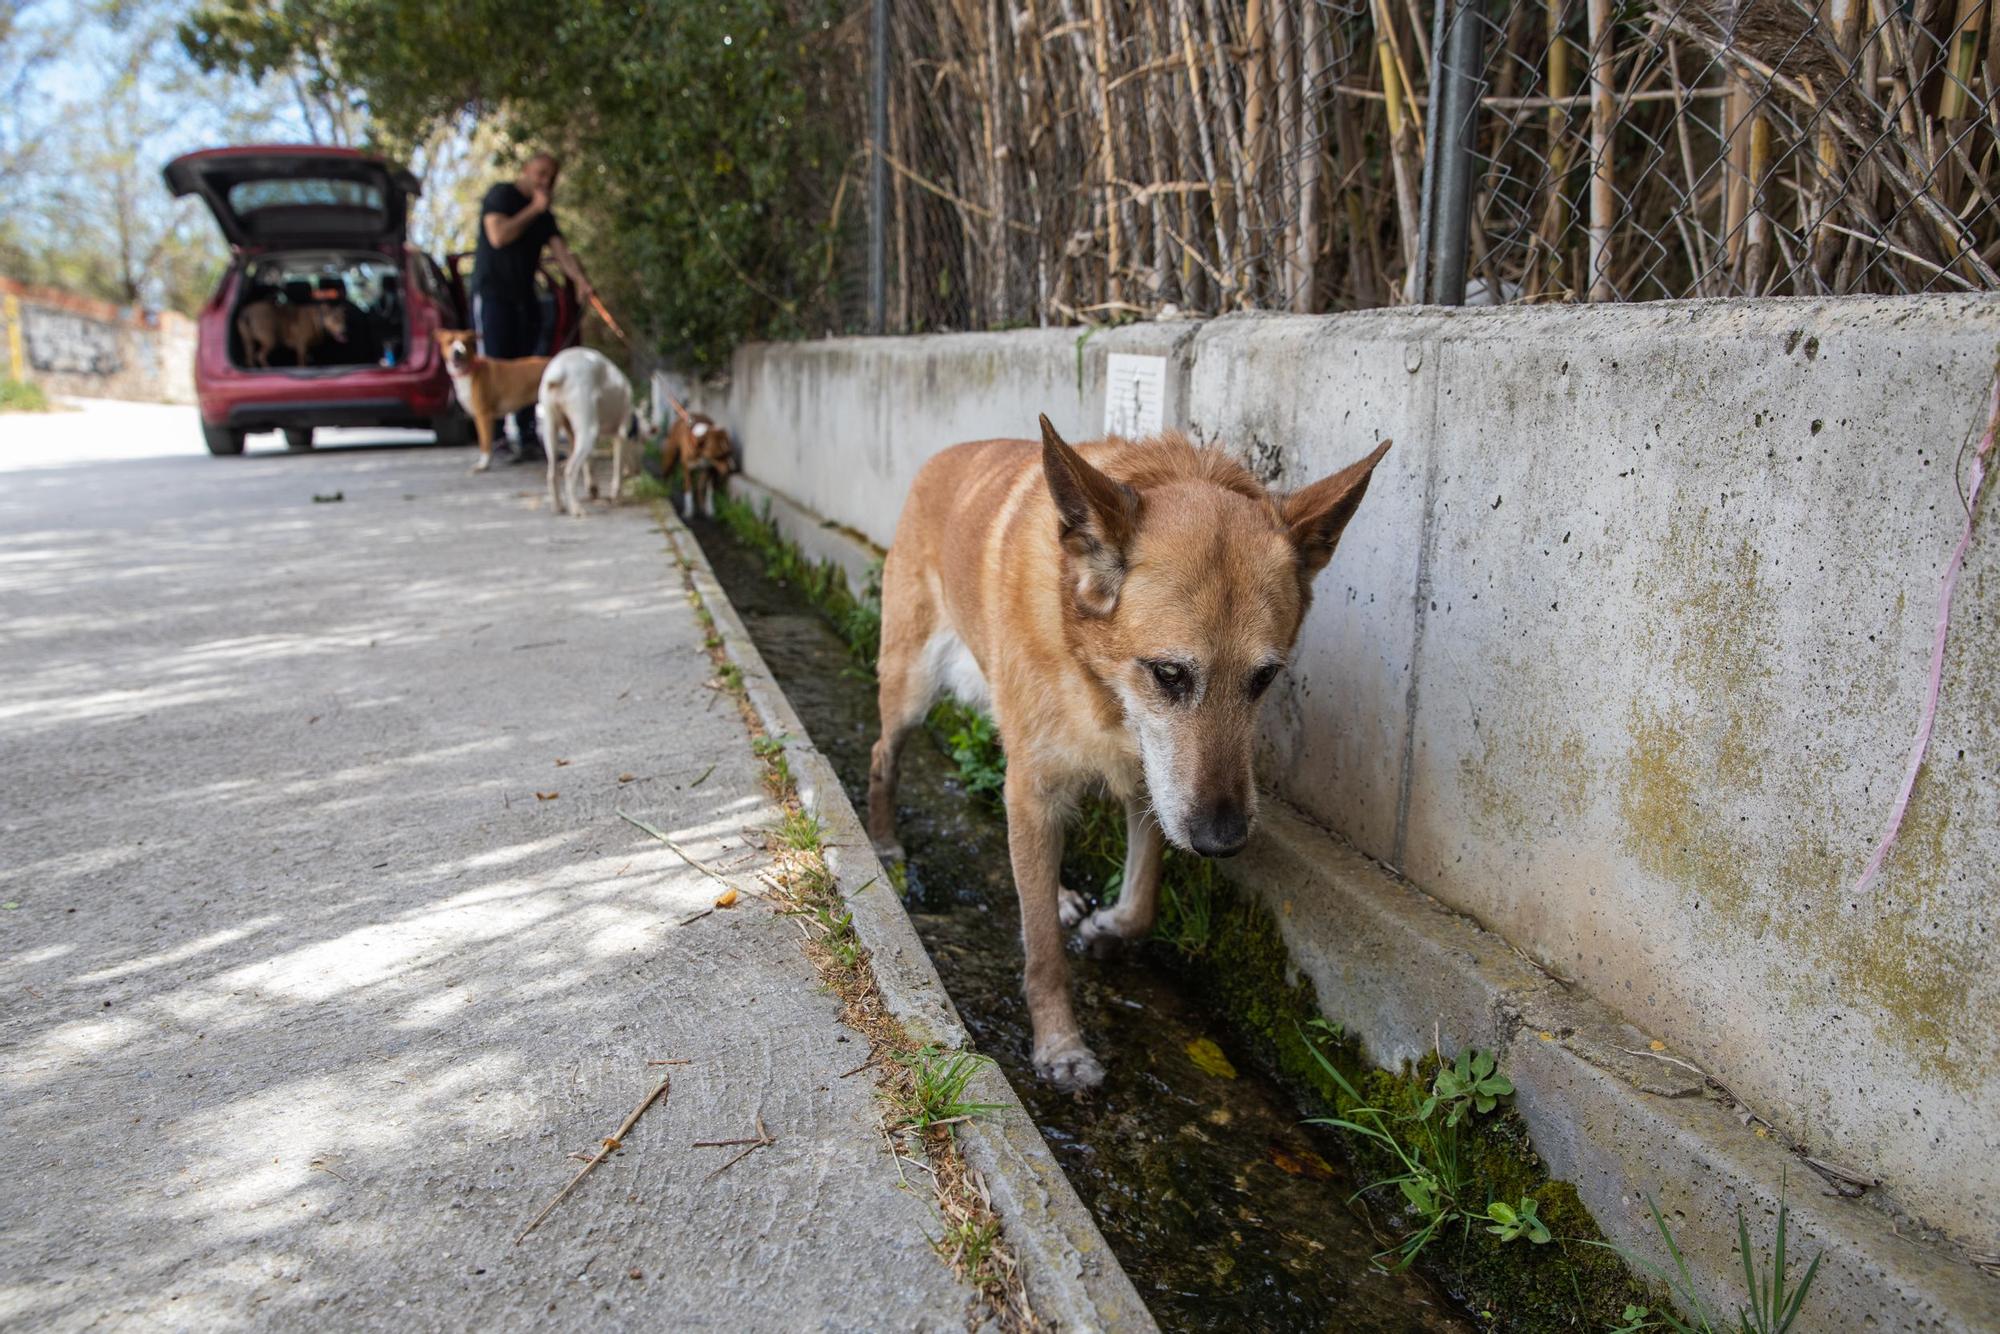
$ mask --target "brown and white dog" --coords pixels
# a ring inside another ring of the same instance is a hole
[[[669,429],[662,456],[667,462],[677,459],[684,473],[683,515],[692,519],[698,510],[713,518],[715,486],[726,482],[734,467],[733,442],[728,431],[702,413],[692,413],[675,399],[668,397],[667,401],[676,417]]]
[[[346,310],[338,304],[314,305],[281,305],[267,298],[244,305],[238,312],[236,325],[247,362],[259,368],[270,368],[270,354],[281,344],[291,350],[297,366],[305,367],[310,349],[323,340],[345,343],[347,338]]]
[[[474,422],[478,438],[479,458],[471,471],[480,472],[490,469],[494,440],[500,418],[536,404],[542,375],[551,358],[543,357],[496,359],[478,356],[475,333],[464,330],[439,330],[435,336],[459,402]]]
[[[1042,441],[996,440],[959,445],[931,458],[915,479],[884,566],[879,698],[882,732],[871,761],[867,825],[878,850],[895,858],[894,799],[899,750],[942,688],[991,712],[1008,756],[1004,791],[1012,867],[1020,902],[1036,1073],[1066,1089],[1089,1089],[1104,1076],[1072,1013],[1062,929],[1074,925],[1094,951],[1147,935],[1155,916],[1164,840],[1207,857],[1239,852],[1256,814],[1251,755],[1260,699],[1285,665],[1310,600],[1312,578],[1327,563],[1389,441],[1347,469],[1290,494],[1272,494],[1239,462],[1173,434],[1141,443],[1112,438],[1072,449],[1042,417]],[[1058,884],[1065,818],[1079,797],[1100,785],[1125,804],[1129,845],[1119,902],[1085,916],[1083,900]]]

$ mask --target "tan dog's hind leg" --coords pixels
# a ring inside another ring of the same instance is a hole
[[[939,619],[920,574],[908,572],[893,547],[885,563],[883,602],[885,612],[877,668],[881,733],[871,752],[868,804],[868,833],[877,853],[888,860],[900,860],[904,854],[895,837],[895,798],[900,752],[910,732],[920,723],[935,696],[937,684],[925,651]]]
[[[1037,1075],[1066,1091],[1085,1091],[1103,1081],[1103,1068],[1083,1040],[1072,1006],[1062,927],[1058,910],[1059,876],[1063,842],[1063,810],[1047,801],[1023,763],[1010,763],[1004,788],[1010,853],[1019,901],[1026,961],[1025,984],[1033,1031],[1032,1059]]]
[[[1119,901],[1112,907],[1097,910],[1081,923],[1080,939],[1093,955],[1101,957],[1115,951],[1120,944],[1142,938],[1150,932],[1155,920],[1163,857],[1163,833],[1145,800],[1130,797],[1126,803],[1127,827],[1127,852]],[[1075,925],[1065,913],[1065,925]]]

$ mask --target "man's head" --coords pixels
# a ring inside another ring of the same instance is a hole
[[[1196,450],[1183,439],[1166,437],[1151,446],[1151,474],[1120,481],[1100,472],[1064,441],[1043,417],[1044,471],[1059,519],[1066,596],[1065,635],[1072,650],[1117,698],[1141,756],[1150,802],[1170,842],[1205,856],[1230,856],[1244,845],[1256,812],[1251,763],[1260,700],[1287,662],[1310,598],[1312,578],[1324,567],[1389,443],[1342,471],[1291,494],[1270,494],[1241,466],[1217,453]]]
[[[552,196],[560,170],[559,160],[552,154],[539,151],[527,160],[522,169],[519,186],[525,193],[531,194],[538,191]]]

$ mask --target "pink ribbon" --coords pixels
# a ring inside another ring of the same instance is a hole
[[[1933,731],[1939,698],[1954,587],[1972,539],[1974,516],[1985,475],[1987,456],[1994,449],[1996,426],[2000,426],[2000,371],[1996,376],[1989,400],[1988,425],[1972,461],[1964,527],[1941,582],[1926,695],[1908,765],[1886,829],[1854,888],[1857,896],[1867,891],[1880,871],[1899,834]]]

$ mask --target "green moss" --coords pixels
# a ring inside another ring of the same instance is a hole
[[[1287,1087],[1307,1117],[1345,1116],[1364,1104],[1414,1122],[1438,1070],[1435,1056],[1397,1073],[1371,1067],[1357,1041],[1324,1022],[1312,983],[1294,973],[1278,926],[1259,899],[1226,881],[1216,863],[1168,850],[1154,946],[1197,993],[1230,1022],[1251,1054]],[[1469,1117],[1454,1142],[1468,1202],[1537,1200],[1540,1217],[1557,1240],[1543,1246],[1501,1242],[1477,1225],[1455,1226],[1425,1248],[1418,1264],[1490,1330],[1529,1331],[1611,1328],[1628,1302],[1660,1306],[1601,1242],[1601,1234],[1571,1185],[1550,1180],[1519,1116],[1504,1102],[1497,1112]],[[837,567],[809,561],[778,533],[767,514],[725,499],[716,513],[760,557],[769,576],[800,586],[872,669],[879,644],[879,588],[854,596]],[[1123,809],[1102,799],[1084,802],[1065,842],[1064,882],[1081,891],[1115,899],[1122,873],[1125,837]],[[1005,760],[989,722],[961,706],[946,703],[934,711],[930,725],[980,800],[996,800]],[[1381,1181],[1399,1169],[1389,1151],[1353,1135],[1345,1142],[1357,1181]],[[1394,1186],[1364,1191],[1370,1217],[1391,1242],[1408,1231]],[[1315,1044],[1366,1103],[1349,1098],[1315,1053]]]

